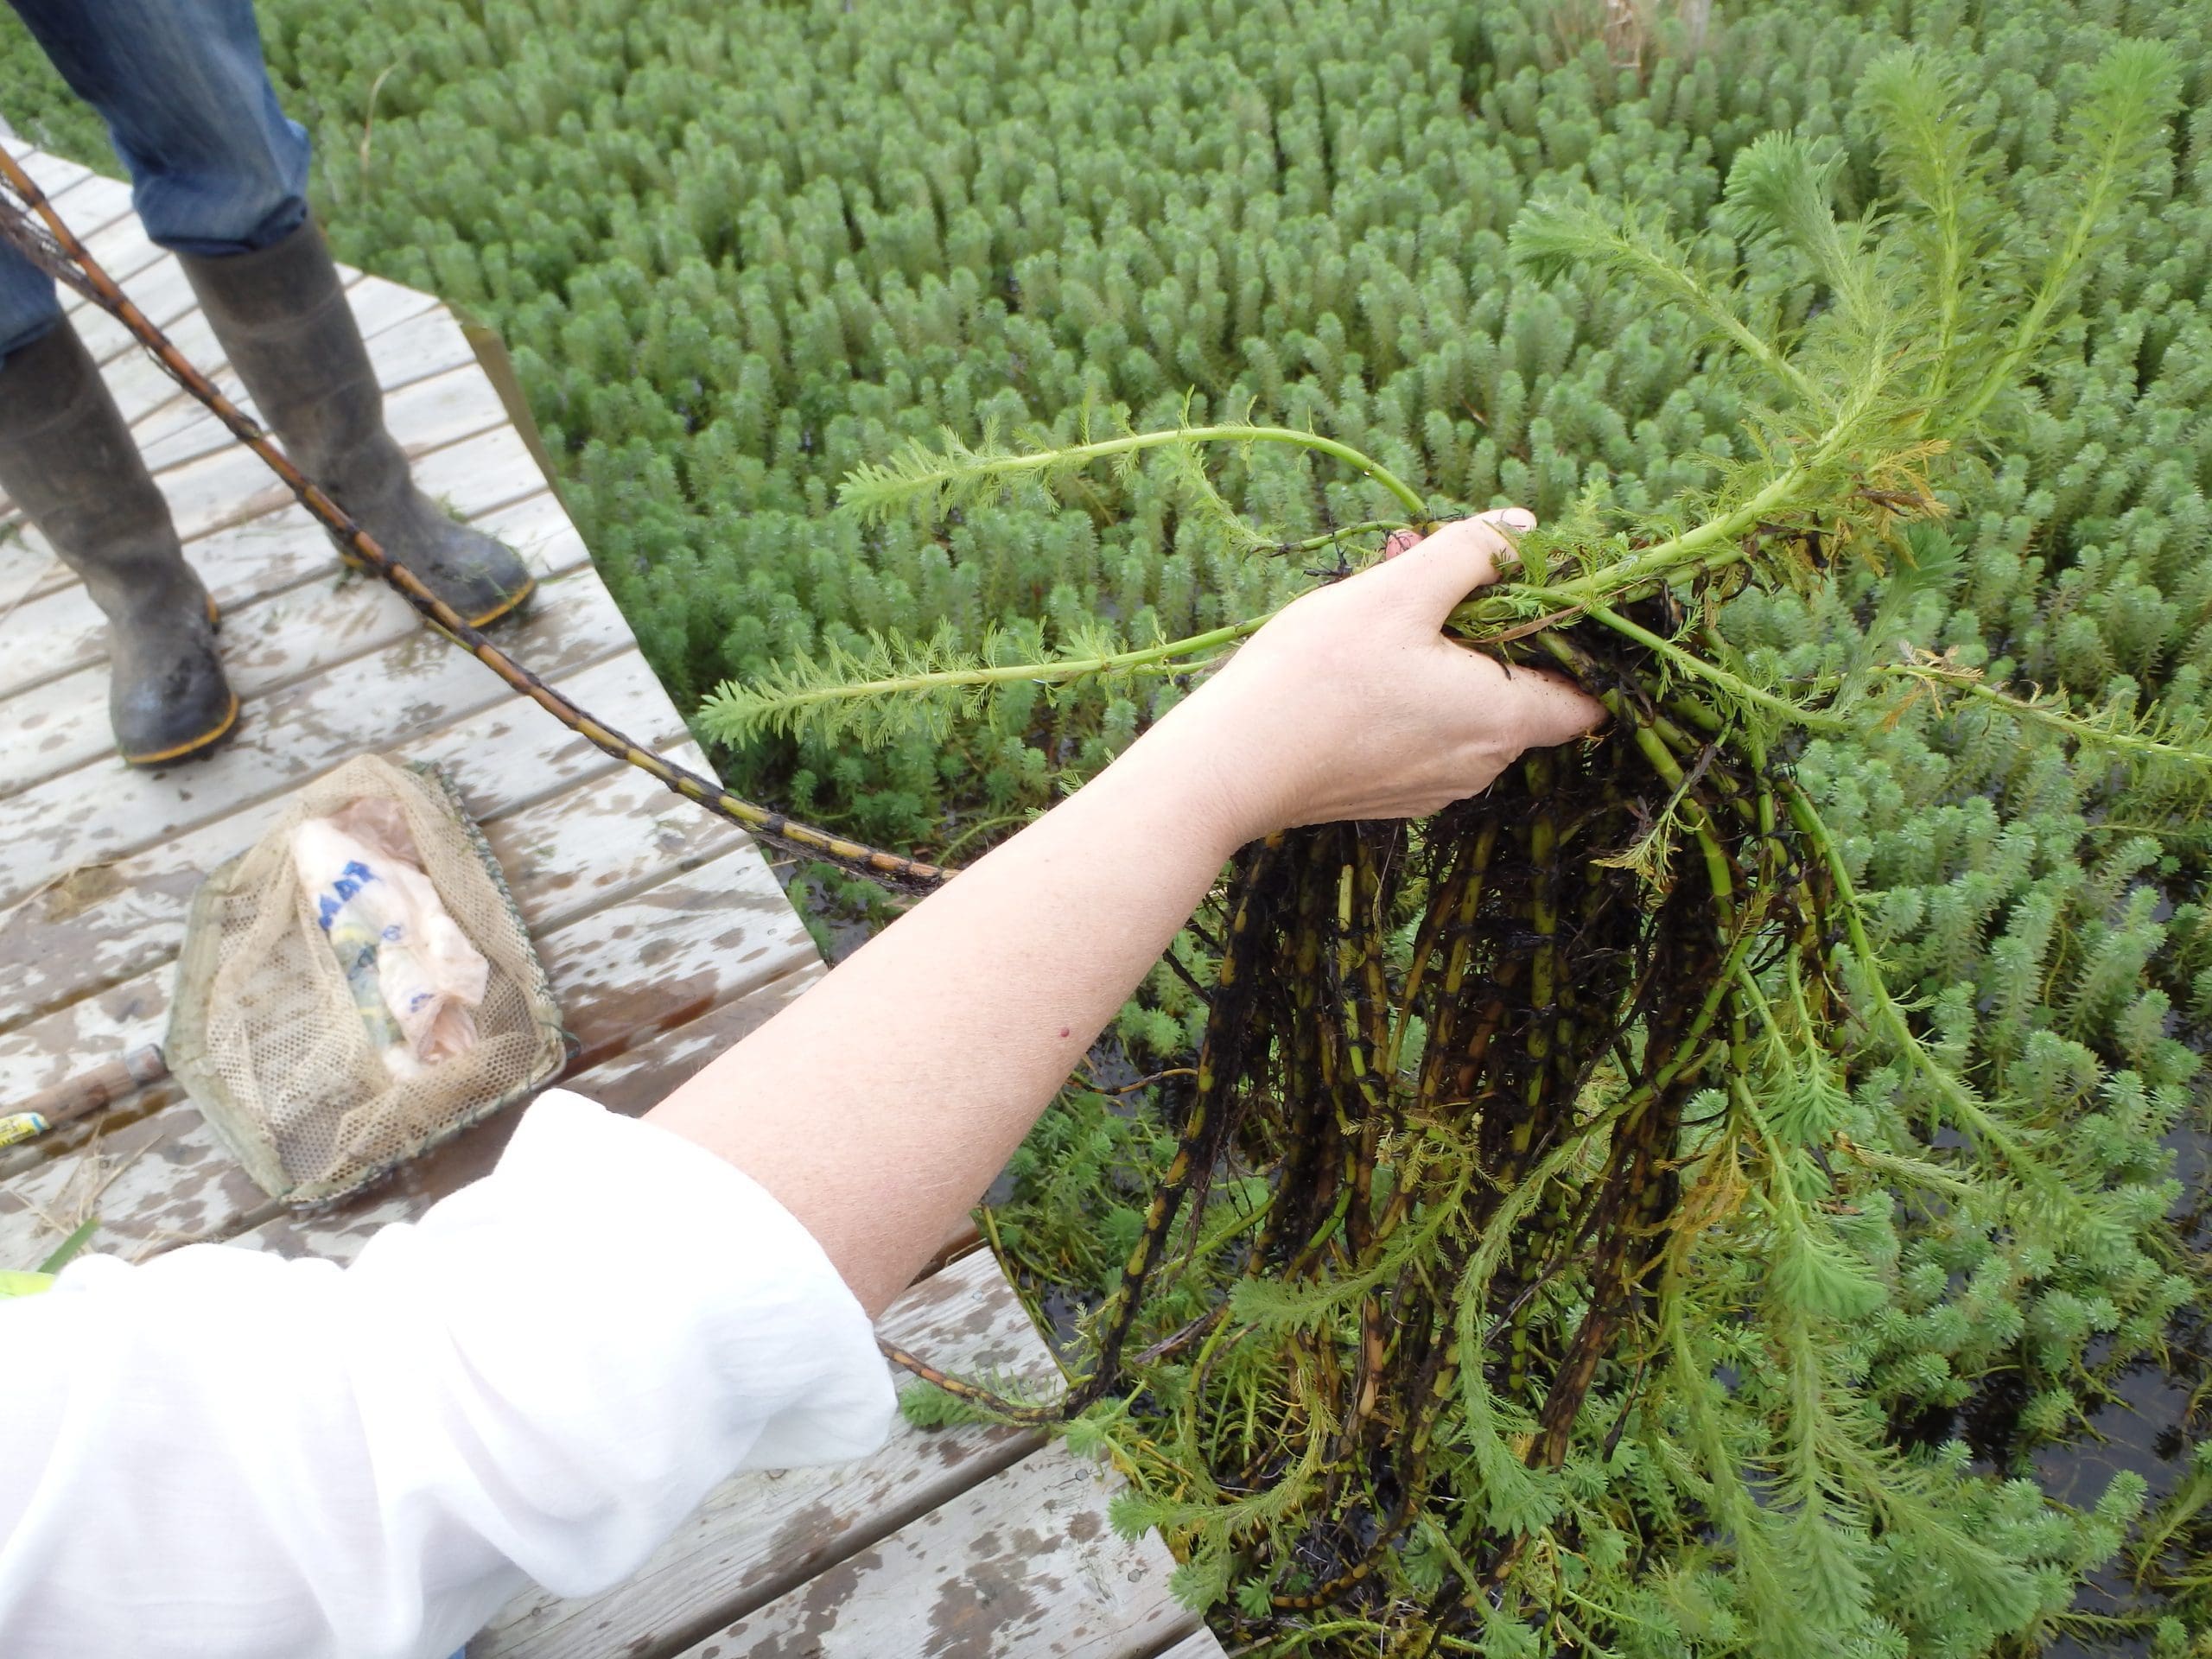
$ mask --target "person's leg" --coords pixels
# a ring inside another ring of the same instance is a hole
[[[61,322],[63,315],[54,278],[12,245],[0,239],[0,364],[13,353],[31,345]]]
[[[188,279],[232,365],[290,457],[382,547],[469,624],[481,627],[518,608],[532,590],[533,580],[512,550],[450,517],[414,486],[406,454],[384,423],[381,391],[319,227],[311,219],[288,237],[262,250],[222,257],[181,256]]]
[[[258,409],[291,457],[384,547],[467,620],[480,626],[513,610],[529,595],[533,582],[515,553],[482,533],[454,522],[413,486],[405,454],[385,426],[380,391],[338,276],[304,198],[308,153],[304,130],[284,118],[267,79],[250,0],[11,0],[73,87],[100,110],[134,178],[134,196],[150,237],[177,253],[203,309]]]
[[[177,252],[220,257],[267,248],[297,230],[307,219],[308,139],[303,129],[284,117],[266,75],[251,0],[9,0],[67,82],[100,113],[133,179],[135,205],[151,239]]]
[[[215,646],[213,609],[204,588],[185,562],[168,510],[91,356],[73,327],[60,320],[0,359],[0,486],[78,575],[109,622],[111,717],[120,753],[131,765],[158,766],[207,750],[230,734],[239,708],[224,677]]]
[[[120,753],[132,765],[156,766],[209,749],[235,729],[239,707],[221,671],[207,593],[184,559],[171,517],[96,365],[61,312],[51,279],[13,250],[0,250],[0,486],[79,575],[109,620],[111,715]],[[305,133],[284,121],[265,82],[250,5],[233,0],[10,0],[67,81],[100,111],[134,179],[134,200],[151,237],[173,246],[226,252],[261,247],[296,230],[307,217]]]
[[[213,614],[204,589],[184,561],[168,511],[92,359],[63,314],[54,278],[11,245],[0,242],[0,488],[78,575],[110,622],[111,714],[119,750],[132,765],[158,765],[205,750],[227,735],[236,724],[238,706],[224,679],[213,639]]]

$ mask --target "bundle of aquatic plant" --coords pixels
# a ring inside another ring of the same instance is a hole
[[[1967,1478],[1963,1446],[1911,1443],[1895,1404],[1945,1395],[1883,1374],[1934,1346],[1902,1327],[1910,1308],[2019,1325],[2022,1287],[2054,1277],[2094,1287],[2094,1320],[2153,1332],[2190,1289],[2141,1244],[2170,1196],[2157,1175],[1963,1064],[1946,1029],[1888,989],[1850,860],[1799,774],[1810,747],[1878,734],[1916,704],[1950,701],[2132,772],[2133,798],[2188,810],[2212,793],[2212,747],[2200,734],[2000,685],[1909,633],[1918,598],[1956,579],[1946,505],[1987,487],[1982,445],[2031,406],[2037,376],[2132,196],[2159,164],[2179,77],[2163,48],[2126,42],[2096,67],[2036,218],[2000,211],[1976,121],[1932,60],[1908,51],[1872,66],[1862,87],[1892,196],[1859,218],[1834,210],[1835,149],[1789,134],[1751,143],[1732,168],[1719,219],[1770,279],[1701,262],[1652,213],[1562,194],[1523,211],[1512,250],[1537,271],[1642,288],[1698,322],[1741,402],[1752,458],[1654,511],[1624,512],[1599,490],[1517,543],[1518,566],[1452,619],[1468,647],[1564,670],[1607,704],[1610,727],[1586,746],[1530,755],[1483,796],[1419,824],[1336,824],[1276,835],[1239,855],[1211,926],[1216,972],[1176,1142],[1063,1402],[1011,1402],[952,1380],[954,1392],[1032,1419],[1087,1411],[1137,1479],[1123,1519],[1169,1529],[1185,1553],[1184,1587],[1255,1638],[1412,1652],[1978,1652],[2063,1610],[2083,1567],[2112,1552],[2141,1488],[2121,1480],[2091,1514],[2063,1513],[2024,1484]],[[1395,513],[1307,535],[1246,525],[1245,543],[1299,557],[1445,516],[1374,459],[1312,432],[1230,421],[1037,448],[916,443],[851,476],[843,499],[862,515],[963,513],[1010,491],[1068,492],[1093,463],[1152,469],[1180,512],[1235,524],[1208,457],[1286,444],[1331,456],[1395,501]],[[887,638],[717,693],[701,715],[711,734],[944,728],[996,692],[1202,670],[1264,617],[1191,637],[1021,662]],[[1878,591],[1857,646],[1801,670],[1731,635],[1738,614]],[[1946,1238],[1967,1283],[1905,1246]]]

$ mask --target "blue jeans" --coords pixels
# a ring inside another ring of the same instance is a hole
[[[302,225],[307,214],[308,139],[304,130],[284,117],[267,78],[251,0],[8,0],[69,85],[98,111],[132,178],[134,205],[151,240],[173,251],[213,257],[250,251],[272,245]],[[10,246],[0,242],[0,359],[47,334],[62,317],[53,280]]]

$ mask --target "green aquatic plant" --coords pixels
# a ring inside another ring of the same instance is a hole
[[[1980,1651],[2059,1612],[2080,1571],[2113,1553],[2144,1491],[2123,1478],[2088,1515],[2056,1512],[2027,1484],[1967,1476],[1965,1447],[1900,1434],[1901,1410],[1948,1402],[1976,1334],[1932,1348],[1910,1324],[2010,1318],[2037,1284],[2060,1401],[2070,1329],[2155,1329],[2190,1289],[2145,1238],[2170,1199],[2154,1164],[2066,1121],[2063,1051],[2031,1037],[2013,1064],[1962,1065],[1954,1006],[1914,1007],[1890,988],[1882,925],[1808,773],[1946,699],[2132,775],[2175,815],[2212,799],[2212,751],[2196,726],[2008,688],[1911,633],[1963,574],[1945,516],[1986,486],[1987,442],[2029,410],[2032,379],[2161,159],[2180,76],[2164,48],[2125,41],[2100,61],[2069,124],[2064,181],[2034,221],[2000,213],[1968,106],[1936,60],[1910,51],[1874,63],[1861,85],[1893,197],[1856,218],[1835,212],[1839,149],[1798,135],[1769,134],[1737,156],[1719,212],[1737,245],[1818,296],[1789,324],[1764,285],[1684,245],[1659,213],[1570,194],[1530,202],[1511,238],[1522,264],[1555,281],[1630,281],[1694,323],[1745,413],[1743,454],[1660,504],[1631,509],[1592,489],[1517,543],[1516,567],[1455,611],[1449,630],[1471,647],[1573,674],[1613,715],[1591,743],[1528,757],[1484,795],[1419,824],[1335,824],[1276,835],[1239,855],[1209,925],[1215,971],[1176,1135],[1060,1401],[1011,1400],[914,1364],[969,1404],[1027,1421],[1092,1412],[1135,1479],[1121,1518],[1177,1539],[1184,1591],[1251,1639],[1290,1646],[1358,1637],[1395,1651]],[[723,741],[796,730],[889,741],[907,721],[939,734],[1006,691],[1205,669],[1263,615],[1176,640],[1115,640],[1100,624],[1071,657],[1025,661],[876,639],[867,652],[800,658],[766,681],[722,686],[699,717]],[[844,504],[871,522],[1069,493],[1089,462],[1152,468],[1157,493],[1193,518],[1228,514],[1205,457],[1277,443],[1313,449],[1389,498],[1361,527],[1427,529],[1448,514],[1367,456],[1314,434],[1234,421],[1036,447],[912,443],[848,480]],[[1878,576],[1880,597],[1853,641],[1799,670],[1744,636],[1782,607],[1817,607]],[[2143,1076],[2107,1080],[2114,1111],[2167,1112],[2193,1061],[2146,1031]],[[2075,993],[2101,1016],[2131,992],[2141,963],[2120,947]],[[1311,544],[1279,525],[1223,530],[1252,549]],[[1948,1255],[1974,1270],[1956,1287],[1929,1269]]]

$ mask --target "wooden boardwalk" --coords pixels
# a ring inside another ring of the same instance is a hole
[[[586,746],[437,635],[380,584],[342,573],[330,543],[254,457],[237,446],[102,314],[73,308],[171,505],[189,556],[224,609],[224,662],[246,707],[238,737],[211,760],[149,775],[124,769],[109,747],[103,622],[81,587],[26,524],[0,520],[0,1107],[163,1036],[187,905],[202,874],[255,840],[295,788],[363,751],[445,763],[497,852],[579,1049],[563,1082],[620,1110],[639,1112],[814,981],[823,965],[760,852],[747,838]],[[964,1659],[1205,1659],[1220,1649],[1165,1590],[1171,1563],[1159,1540],[1120,1541],[1105,1522],[1114,1478],[1028,1433],[969,1427],[925,1433],[900,1425],[883,1453],[859,1465],[732,1480],[631,1581],[589,1601],[524,1597],[468,1647],[475,1659],[960,1656]],[[540,577],[542,591],[502,644],[602,718],[690,764],[704,766],[454,317],[429,295],[354,274],[348,292],[387,394],[387,415],[427,491],[514,545]],[[369,1234],[487,1171],[512,1123],[505,1114],[341,1207],[294,1216],[253,1187],[173,1084],[159,1084],[101,1116],[0,1154],[0,1267],[32,1267],[86,1216],[101,1217],[94,1249],[137,1257],[205,1240],[346,1260]],[[175,261],[144,240],[123,186],[11,142],[79,235],[175,344],[244,401]],[[1052,1380],[1050,1356],[988,1255],[973,1253],[917,1285],[884,1319],[893,1339],[959,1369]]]

